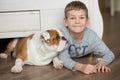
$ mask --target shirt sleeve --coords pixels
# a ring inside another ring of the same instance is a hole
[[[64,67],[68,68],[69,69],[73,70],[74,66],[79,62],[77,62],[73,60],[72,59],[69,54],[67,49],[65,50],[59,54],[59,58],[62,62],[63,60]]]
[[[99,62],[101,60],[105,61],[108,65],[109,64],[113,61],[115,57],[113,53],[101,39],[96,35],[94,39],[95,40],[93,46],[93,50],[96,54],[100,54],[101,56],[101,58],[97,58],[96,61],[97,62]]]

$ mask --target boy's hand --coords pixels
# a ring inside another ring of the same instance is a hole
[[[81,71],[86,74],[90,74],[98,72],[97,71],[95,66],[90,64],[85,64],[82,66],[82,70]]]
[[[89,64],[79,64],[79,63],[75,65],[74,70],[77,70],[83,72],[85,74],[90,74],[98,72],[96,71],[96,69],[97,71],[96,66]]]
[[[112,70],[110,68],[106,66],[106,62],[105,61],[101,61],[95,65],[96,67],[98,72],[104,72],[102,73],[106,72],[110,72]]]

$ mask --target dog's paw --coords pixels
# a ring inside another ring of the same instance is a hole
[[[4,53],[0,53],[0,58],[7,59],[7,57],[8,55]]]
[[[54,68],[58,69],[62,69],[63,67],[63,62],[59,60],[55,61],[53,63]]]
[[[23,70],[22,66],[16,66],[16,65],[12,67],[11,70],[12,73],[19,73]]]

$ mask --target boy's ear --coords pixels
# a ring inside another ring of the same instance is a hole
[[[65,17],[63,21],[64,21],[64,26],[67,27],[67,22],[65,21],[67,21]]]

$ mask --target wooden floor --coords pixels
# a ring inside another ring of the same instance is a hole
[[[29,65],[24,66],[24,70],[19,74],[14,74],[10,72],[10,70],[13,65],[15,60],[14,59],[10,57],[6,60],[0,59],[0,80],[120,80],[120,49],[120,18],[120,13],[117,14],[113,17],[109,17],[111,16],[107,13],[103,13],[104,25],[104,34],[103,39],[104,41],[108,46],[114,53],[116,57],[116,58],[113,63],[108,66],[113,70],[111,72],[107,73],[100,73],[88,75],[86,75],[80,72],[74,72],[69,70],[65,68],[64,68],[61,70],[57,70],[53,68],[52,63],[50,65],[46,66],[39,67],[37,66],[27,66]],[[90,55],[87,56],[79,59],[74,59],[83,63],[89,63]],[[0,40],[0,47],[0,51],[3,51],[6,44],[5,45],[4,41],[8,42],[8,40]],[[91,59],[94,60],[94,59],[95,58]],[[93,60],[92,64],[94,62]]]

